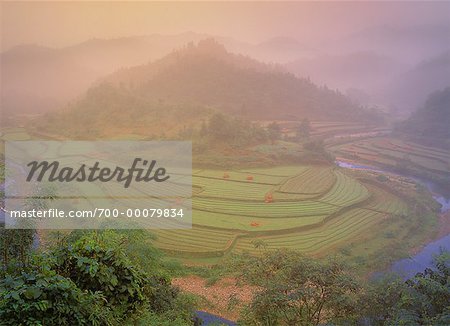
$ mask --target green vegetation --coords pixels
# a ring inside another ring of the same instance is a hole
[[[417,274],[405,282],[397,278],[389,277],[381,279],[372,283],[362,300],[362,315],[370,320],[373,325],[448,325],[450,322],[450,309],[449,305],[450,299],[450,254],[447,250],[434,258],[434,269],[428,268],[423,272]]]
[[[24,272],[17,276],[13,276],[7,275],[0,283],[1,294],[0,311],[0,316],[2,320],[2,325],[71,325],[75,324],[82,325],[93,325],[106,324],[108,317],[104,315],[103,308],[101,304],[104,299],[99,293],[86,294],[75,285],[71,280],[58,275],[52,271],[37,272],[33,271],[28,273]]]
[[[404,196],[403,181],[392,182],[383,174],[354,174],[328,165],[308,164],[255,168],[248,162],[249,168],[225,169],[196,169],[193,173],[193,203],[194,213],[192,230],[160,230],[155,232],[157,236],[156,245],[171,255],[199,262],[207,260],[214,262],[232,252],[253,251],[252,241],[265,240],[270,249],[286,247],[300,250],[304,253],[321,255],[333,250],[343,248],[352,243],[355,251],[375,262],[373,253],[394,244],[394,239],[371,242],[374,252],[360,250],[355,244],[374,239],[386,232],[393,234],[409,234],[408,244],[423,240],[431,232],[436,219],[430,214],[430,222],[420,237],[407,225],[415,215],[408,210],[418,193],[410,191]],[[227,150],[227,146],[217,149],[217,143],[253,149],[251,156],[260,160],[255,153],[261,153],[264,157],[277,156],[276,160],[284,160],[287,155],[307,155],[312,152],[302,147],[312,139],[299,144],[278,140],[274,142],[252,146],[248,144],[257,134],[268,140],[268,128],[255,125],[246,131],[248,138],[240,131],[244,122],[224,115],[214,113],[201,123],[192,136],[201,138],[206,147],[213,146],[211,155],[223,161],[217,153]],[[373,159],[383,160],[389,151],[398,156],[414,152],[409,158],[413,162],[429,157],[421,163],[429,167],[431,161],[446,160],[448,155],[443,151],[393,139],[373,138],[332,146],[331,150],[337,155],[372,155]],[[339,130],[340,123],[312,122],[310,134],[324,128]],[[249,155],[249,151],[233,150],[226,158],[242,158]],[[17,133],[24,133],[23,129],[11,129],[2,134],[5,139]],[[278,123],[276,128],[286,129],[283,123]],[[195,160],[204,154],[194,154]],[[447,166],[443,165],[439,168],[444,172]],[[260,166],[268,165],[261,160]],[[248,165],[236,162],[237,166]],[[328,148],[328,140],[323,145]]]
[[[280,250],[269,252],[263,250],[259,257],[244,255],[234,256],[230,263],[230,268],[239,281],[256,287],[254,296],[241,313],[240,325],[306,325],[414,325],[449,325],[450,273],[450,257],[448,252],[444,252],[435,258],[435,268],[426,270],[405,282],[397,278],[386,277],[364,282],[353,273],[351,266],[344,264],[341,258],[336,257],[332,259],[316,260],[303,256],[296,251]]]
[[[120,70],[113,74],[104,78],[102,83],[91,87],[84,96],[57,112],[49,113],[29,125],[35,132],[79,139],[116,138],[120,135],[133,138],[137,136],[154,139],[179,136],[188,137],[194,129],[201,129],[202,120],[208,119],[212,111],[216,110],[224,114],[250,119],[263,117],[269,119],[284,116],[303,120],[295,131],[296,138],[307,138],[310,134],[309,119],[319,119],[330,118],[338,120],[365,122],[372,123],[379,120],[379,115],[357,106],[347,97],[336,90],[317,86],[307,79],[302,79],[285,72],[278,66],[264,64],[249,58],[227,52],[224,47],[212,39],[200,41],[197,46],[192,44],[150,64]],[[227,130],[227,124],[221,124],[222,120],[213,119],[214,133],[221,138]],[[273,124],[269,129],[269,137],[276,140],[281,133]],[[249,128],[241,128],[241,133],[247,133]]]
[[[360,286],[355,278],[342,263],[336,260],[325,262],[315,261],[300,255],[296,252],[283,250],[279,250],[271,253],[266,253],[260,257],[243,256],[234,261],[239,278],[245,282],[256,286],[260,288],[242,314],[241,325],[297,325],[301,326],[318,325],[324,323],[340,324],[344,321],[348,323],[356,319],[358,299],[357,295],[360,290]]]
[[[155,238],[144,232],[74,232],[68,235],[54,234],[50,237],[50,245],[35,252],[30,249],[34,233],[3,230],[0,245],[4,276],[1,284],[0,317],[12,322],[24,308],[29,314],[22,318],[25,325],[31,325],[38,320],[50,324],[78,324],[190,325],[195,299],[180,293],[170,285],[171,277],[183,275],[187,271],[179,262],[203,266],[188,268],[190,272],[206,277],[210,286],[230,271],[221,269],[222,264],[241,256],[248,260],[254,280],[242,280],[262,288],[244,310],[241,322],[245,325],[311,325],[318,322],[355,323],[363,314],[375,324],[396,325],[404,321],[429,324],[445,321],[446,315],[416,304],[405,304],[411,291],[418,295],[413,300],[429,300],[417,292],[424,290],[398,281],[389,283],[401,294],[395,294],[377,285],[366,287],[355,281],[344,265],[352,266],[355,274],[364,275],[408,254],[410,249],[429,240],[435,233],[437,223],[436,206],[428,193],[407,179],[388,174],[365,171],[350,171],[328,164],[332,157],[328,150],[338,157],[388,168],[404,168],[442,179],[448,174],[448,153],[444,150],[390,137],[325,138],[348,128],[357,132],[356,126],[311,122],[296,123],[286,130],[284,122],[253,123],[209,110],[206,118],[192,125],[167,132],[165,138],[194,139],[193,202],[193,228],[189,230],[155,230]],[[308,287],[311,283],[330,291],[319,317],[314,310],[317,293]],[[257,276],[258,271],[267,276],[267,270],[257,270],[264,265],[271,266],[277,262],[277,256],[284,257],[279,272],[272,279]],[[30,137],[22,128],[11,128],[2,133],[2,140]],[[383,308],[383,299],[402,301],[387,313]],[[338,252],[343,256],[327,262],[311,260],[311,257],[322,258]],[[438,277],[428,271],[416,284],[430,283],[428,279]],[[124,134],[141,139],[154,138],[149,136],[124,130]],[[377,297],[366,297],[366,302],[375,302],[370,307],[362,302],[358,294]],[[301,126],[309,130],[309,135],[294,131]],[[308,293],[301,300],[291,293]],[[433,284],[441,295],[447,295],[437,284]],[[186,176],[180,174],[176,176],[181,183]],[[327,277],[314,278],[319,271]],[[255,285],[254,279],[268,282]],[[307,308],[303,300],[312,300]],[[242,264],[237,270],[247,271]],[[439,300],[431,299],[436,307]]]
[[[410,202],[417,201],[415,196],[423,196],[412,190],[402,196],[397,195],[397,188],[403,186],[402,181],[391,180],[379,181],[378,174],[362,173],[350,173],[342,169],[316,165],[312,166],[291,166],[234,170],[196,170],[193,176],[194,193],[193,198],[193,230],[157,230],[155,244],[170,255],[182,258],[194,263],[215,262],[231,253],[243,252],[258,253],[254,246],[255,241],[262,241],[268,250],[288,248],[310,255],[324,255],[348,246],[352,246],[352,251],[348,256],[349,260],[365,259],[364,270],[368,270],[373,266],[386,263],[390,260],[388,252],[390,246],[396,245],[399,238],[405,239],[404,244],[405,248],[415,241],[421,241],[432,232],[435,221],[431,199],[423,200],[414,209]],[[425,211],[428,216],[420,231],[414,226]],[[385,231],[395,234],[395,238],[384,238]],[[398,249],[399,256],[404,251]],[[370,241],[370,246],[363,244]],[[398,192],[404,194],[405,189]]]
[[[164,264],[157,255],[148,260],[144,260],[149,255],[133,255],[134,251],[151,250],[151,243],[144,238],[145,233],[138,231],[116,232],[105,231],[101,232],[73,232],[66,235],[56,234],[56,240],[45,250],[30,252],[31,260],[19,267],[13,260],[1,271],[0,290],[0,319],[3,325],[131,325],[142,324],[151,319],[178,325],[193,325],[193,303],[191,299],[179,293],[179,290],[171,286],[169,274],[161,272]]]

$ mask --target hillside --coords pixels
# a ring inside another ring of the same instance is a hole
[[[179,131],[187,126],[198,124],[208,117],[207,111],[217,110],[227,114],[241,116],[247,119],[328,119],[373,122],[373,116],[354,104],[346,97],[338,92],[316,86],[308,80],[298,78],[286,72],[279,66],[264,64],[244,56],[228,53],[224,47],[212,39],[201,41],[197,46],[192,43],[152,63],[117,71],[89,89],[84,96],[61,111],[47,114],[45,118],[40,120],[39,125],[50,133],[71,135],[71,130],[78,135],[97,135],[120,134],[159,135],[163,129],[165,134]]]
[[[325,87],[319,88],[307,79],[298,78],[291,74],[284,71],[280,66],[263,64],[248,57],[227,52],[223,46],[211,39],[199,42],[197,46],[192,43],[180,50],[174,52],[160,60],[149,64],[122,70],[105,79],[119,87],[125,87],[138,96],[155,99],[173,104],[184,103],[193,103],[214,107],[228,113],[245,115],[250,118],[266,118],[270,119],[291,118],[329,119],[346,120],[368,120],[367,113],[355,105],[346,97],[338,92]]]
[[[309,59],[299,59],[286,64],[287,69],[299,76],[310,76],[313,81],[317,83],[324,84],[344,90],[351,88],[357,88],[372,94],[374,89],[378,88],[385,83],[389,79],[406,70],[405,65],[399,61],[391,57],[379,54],[373,51],[359,51],[346,54],[336,55],[325,55],[319,56]]]
[[[446,51],[422,61],[409,70],[395,78],[387,85],[380,95],[390,102],[391,106],[399,110],[412,112],[418,109],[422,103],[426,100],[429,94],[437,90],[442,89],[450,85],[450,51]]]
[[[443,145],[450,146],[449,140],[450,138],[450,87],[445,88],[447,89],[435,92],[429,96],[423,107],[419,110],[412,114],[410,118],[399,125],[397,130],[407,135],[423,142],[432,143],[436,145]]]
[[[5,114],[20,113],[37,113],[60,108],[70,100],[86,91],[97,79],[109,74],[122,67],[132,66],[149,62],[168,54],[172,49],[180,46],[190,41],[198,41],[206,36],[189,32],[176,35],[162,35],[156,34],[145,36],[136,36],[108,39],[91,39],[75,45],[61,48],[50,48],[32,44],[17,46],[0,54],[2,73],[2,82],[1,94],[2,110]]]
[[[2,111],[7,115],[19,113],[37,113],[60,108],[67,102],[87,90],[93,82],[121,68],[144,64],[162,57],[170,53],[174,48],[178,48],[189,42],[197,42],[209,36],[201,33],[187,32],[171,35],[154,34],[141,36],[133,36],[107,39],[95,38],[74,45],[61,48],[53,48],[32,44],[20,45],[0,53],[0,58],[3,82],[1,92]],[[241,42],[229,37],[213,36],[232,51],[246,54],[264,61],[275,61],[298,56],[302,49],[300,45],[293,45],[293,40],[272,40],[254,45],[249,43]]]
[[[95,139],[99,138],[118,139],[138,139],[147,138],[156,139],[162,137],[174,137],[186,128],[199,125],[210,116],[212,110],[203,106],[187,105],[171,105],[155,100],[150,100],[140,97],[125,89],[115,87],[110,84],[105,83],[89,89],[82,98],[62,110],[47,113],[33,122],[30,126],[35,132],[53,136],[59,136],[72,139]]]
[[[448,45],[450,41],[450,28],[447,24],[443,25],[436,22],[432,24],[412,24],[408,26],[400,26],[397,24],[375,25],[356,31],[347,37],[337,40],[329,46],[339,53],[341,49],[347,49],[347,51],[361,51],[361,50],[378,52],[394,58],[405,63],[412,64],[433,56],[437,53],[442,53],[449,49]]]

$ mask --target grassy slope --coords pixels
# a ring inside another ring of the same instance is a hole
[[[416,216],[408,213],[409,202],[417,195],[414,189],[403,189],[404,183],[394,180],[381,187],[374,182],[367,183],[366,179],[375,179],[371,174],[350,174],[344,170],[321,166],[296,165],[264,168],[244,168],[240,170],[212,170],[198,169],[194,171],[194,226],[192,230],[160,230],[155,232],[158,237],[155,244],[173,256],[181,257],[191,263],[210,264],[231,252],[247,250],[257,253],[253,244],[254,240],[263,240],[269,249],[283,247],[295,248],[313,256],[337,252],[345,253],[350,259],[359,261],[362,268],[368,268],[381,261],[385,263],[393,257],[390,248],[395,247],[398,256],[408,248],[414,247],[432,233],[436,220],[433,214],[427,212],[427,219],[417,220]],[[395,140],[364,147],[368,154],[373,153],[375,146],[397,146],[398,150],[413,150],[418,154],[439,160],[448,158],[448,153],[425,147],[418,147]],[[10,128],[2,132],[2,140],[23,140],[30,139],[29,133],[19,128]],[[273,193],[274,203],[265,203],[264,199],[267,193]],[[344,151],[355,144],[334,147]],[[407,196],[395,196],[395,191],[400,194],[407,192]],[[225,172],[230,176],[226,179],[222,178]],[[246,180],[251,175],[254,180]],[[420,228],[414,227],[418,223]]]

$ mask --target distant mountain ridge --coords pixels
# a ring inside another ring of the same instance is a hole
[[[419,108],[425,101],[430,93],[443,89],[450,85],[450,50],[445,52],[441,53],[419,63],[415,66],[398,76],[389,83],[379,96],[384,98],[390,102],[391,106],[406,111],[413,112]]]
[[[37,45],[24,45],[15,47],[0,54],[2,73],[2,83],[1,94],[2,110],[6,112],[28,112],[37,113],[59,108],[88,89],[96,80],[124,66],[132,66],[145,63],[160,58],[181,45],[193,40],[200,40],[206,36],[189,32],[177,35],[158,35],[127,37],[112,39],[92,39],[72,46],[61,48],[50,48]]]
[[[423,107],[412,114],[410,118],[398,125],[397,130],[413,138],[418,141],[434,145],[443,145],[450,149],[450,87],[445,88],[445,89],[432,93],[428,98]]]
[[[439,76],[439,68],[432,73],[428,73],[425,65],[422,70],[411,68],[416,63],[449,50],[450,38],[450,31],[446,26],[430,25],[405,27],[379,26],[359,31],[347,37],[315,42],[283,36],[274,37],[255,43],[239,41],[231,37],[225,37],[193,32],[187,32],[174,35],[155,34],[107,39],[95,38],[75,45],[62,48],[50,48],[31,44],[18,46],[0,54],[2,77],[2,84],[0,98],[2,111],[8,113],[38,113],[63,107],[67,102],[84,93],[93,83],[120,68],[141,65],[159,59],[189,42],[196,43],[205,38],[213,37],[229,51],[249,56],[259,61],[286,64],[286,68],[302,78],[309,75],[314,83],[325,84],[332,88],[338,88],[344,92],[349,88],[365,96],[357,96],[365,101],[358,101],[369,106],[395,107],[400,111],[409,112],[419,105],[428,93],[444,86],[432,75]],[[402,84],[413,86],[417,84],[422,89],[409,89]],[[441,71],[441,76],[447,71],[443,63]],[[424,87],[420,85],[420,80],[424,80]],[[424,79],[419,75],[424,72]]]
[[[338,88],[344,91],[349,88],[359,88],[365,91],[379,87],[389,79],[406,70],[408,66],[386,55],[381,55],[373,51],[358,51],[345,54],[335,55],[322,55],[309,59],[301,59],[285,64],[286,68],[293,72],[298,76],[310,76],[315,83],[326,84],[330,87]]]
[[[158,59],[189,42],[196,42],[209,37],[214,37],[226,46],[227,50],[246,54],[264,61],[275,61],[279,59],[296,57],[302,46],[294,40],[281,38],[274,41],[293,44],[295,48],[280,48],[272,44],[272,40],[258,44],[252,44],[238,41],[229,37],[212,36],[207,34],[191,32],[186,32],[181,34],[169,35],[156,34],[108,39],[95,38],[75,45],[62,48],[53,48],[32,44],[16,46],[0,54],[3,84],[1,90],[2,111],[9,113],[38,113],[59,108],[85,91],[97,80],[121,68],[144,64]]]
[[[161,59],[149,64],[120,70],[104,80],[117,86],[128,88],[134,93],[147,98],[154,98],[170,103],[194,103],[214,107],[232,114],[241,114],[255,118],[277,118],[289,116],[298,118],[352,120],[364,119],[364,111],[351,102],[347,97],[338,92],[316,86],[307,79],[296,77],[292,74],[285,71],[282,66],[262,63],[248,57],[227,52],[224,46],[212,39],[201,40],[196,46],[192,43],[180,50],[176,51]]]
[[[208,118],[211,113],[219,111],[228,114],[240,116],[250,120],[257,119],[274,119],[279,120],[308,118],[318,120],[358,121],[369,124],[376,122],[379,116],[356,105],[348,98],[342,94],[324,87],[318,87],[306,79],[298,78],[284,70],[281,66],[262,63],[248,57],[227,52],[224,46],[212,39],[205,39],[196,44],[191,43],[154,62],[148,64],[122,69],[102,79],[97,85],[90,88],[84,96],[61,111],[48,114],[37,122],[38,127],[54,134],[62,132],[67,135],[72,132],[84,136],[102,136],[126,134],[154,135],[164,133],[173,135],[189,126],[197,125]]]

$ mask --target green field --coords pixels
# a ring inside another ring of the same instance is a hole
[[[160,248],[175,256],[187,258],[194,261],[207,258],[222,257],[228,253],[245,251],[258,252],[254,244],[256,240],[262,240],[268,249],[283,248],[297,249],[307,254],[323,254],[381,229],[384,221],[395,216],[402,216],[408,212],[407,204],[402,199],[371,183],[369,184],[353,176],[343,169],[326,166],[286,166],[272,168],[239,170],[233,171],[207,170],[195,171],[193,179],[195,192],[193,196],[193,230],[161,230],[155,232],[157,236],[156,245]],[[265,202],[265,195],[272,194],[273,202]],[[247,180],[247,176],[252,176],[252,180]]]
[[[232,169],[228,170],[195,168],[192,172],[192,182],[193,228],[189,230],[160,230],[152,231],[157,237],[154,244],[172,256],[181,258],[193,263],[213,263],[230,253],[246,251],[257,254],[260,250],[255,247],[255,241],[262,242],[267,249],[286,248],[296,249],[306,254],[317,255],[329,254],[350,246],[356,252],[371,255],[364,249],[364,243],[369,243],[374,252],[386,249],[394,240],[384,238],[383,233],[404,234],[405,239],[409,238],[408,223],[409,205],[403,192],[406,182],[389,181],[389,185],[377,182],[375,174],[362,171],[357,173],[330,165],[298,164],[285,166]],[[432,171],[447,173],[450,154],[444,151],[385,137],[373,137],[341,142],[327,147],[337,156],[364,163],[374,163],[393,167],[406,155],[413,165]],[[7,128],[1,135],[1,140],[25,140],[33,138],[23,128]],[[315,130],[324,134],[347,128],[337,123],[315,123]],[[273,147],[298,150],[298,146],[288,142],[280,142],[274,145],[262,145],[254,149],[259,152],[272,151]],[[182,185],[188,174],[175,175],[173,180]],[[135,207],[146,207],[145,201],[135,202]],[[110,192],[109,185],[104,185],[103,191]],[[36,148],[36,151],[52,149]],[[357,132],[356,127],[349,131]],[[139,191],[131,188],[130,192]]]

